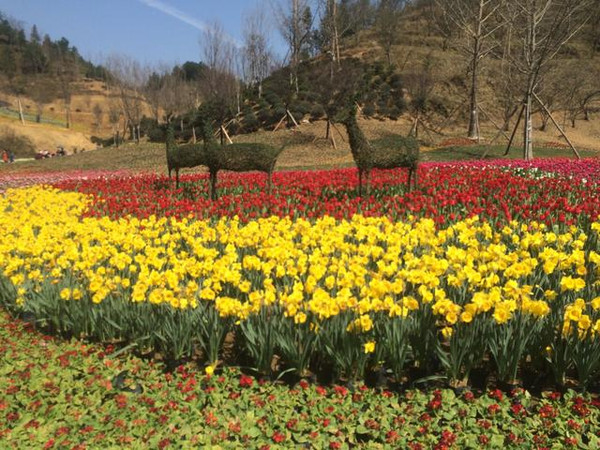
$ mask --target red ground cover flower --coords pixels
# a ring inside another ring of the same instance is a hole
[[[282,433],[278,431],[276,431],[272,436],[272,438],[273,442],[278,443],[284,442],[286,438],[286,436]]]
[[[239,379],[239,383],[240,387],[245,387],[243,388],[251,387],[254,381],[254,379],[248,375],[242,374]]]

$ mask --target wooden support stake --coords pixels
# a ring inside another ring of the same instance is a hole
[[[415,117],[413,124],[410,131],[409,132],[409,136],[413,136],[414,134],[415,139],[418,139],[418,132],[419,116]]]
[[[281,125],[286,118],[287,118],[287,114],[285,114],[278,123],[275,127],[273,131],[273,132],[277,131],[277,130]]]
[[[463,99],[463,101],[457,106],[452,110],[446,119],[439,128],[442,130],[447,126],[451,119],[453,119],[454,114],[465,104],[466,100],[467,99]]]
[[[514,128],[507,147],[503,156],[507,156],[510,150],[513,141],[522,118],[525,111],[526,105],[526,103],[523,103],[523,105]],[[486,152],[483,157],[487,156],[487,150]]]
[[[553,117],[551,113],[538,96],[534,91],[533,96],[548,115],[551,120],[565,139],[575,154],[577,159],[581,159],[581,156],[567,136],[563,130]]]
[[[296,127],[300,127],[299,126],[297,122],[294,117],[289,110],[286,110],[286,113],[289,117]]]
[[[222,143],[223,143],[224,140],[223,137],[227,140],[229,144],[233,144],[233,142],[230,137],[225,127],[223,126],[221,126]]]
[[[22,124],[25,125],[24,117],[23,113],[22,104],[20,98],[16,99],[18,100],[19,116],[20,119]]]
[[[332,123],[331,125],[334,130],[338,133],[340,137],[343,142],[346,142],[345,138],[342,132],[340,131],[338,127],[336,127],[335,123]]]
[[[355,102],[355,107],[356,105],[357,110],[360,114],[364,116],[364,112],[363,110],[358,103],[359,102]]]
[[[499,134],[502,134],[507,140],[511,139],[509,137],[496,123],[486,112],[479,104],[478,107],[481,113],[499,130]]]
[[[334,149],[337,150],[337,147],[333,133],[330,133],[329,138],[331,142]]]

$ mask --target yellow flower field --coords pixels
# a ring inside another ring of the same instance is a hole
[[[385,357],[386,345],[380,345],[382,322],[410,322],[407,334],[428,325],[443,353],[448,342],[480,327],[510,327],[515,322],[555,327],[558,314],[564,340],[575,330],[580,338],[597,341],[600,330],[600,288],[599,221],[584,231],[574,227],[558,232],[538,223],[521,224],[514,221],[498,231],[474,217],[440,230],[428,219],[396,224],[385,218],[367,218],[359,216],[340,221],[327,217],[311,220],[270,217],[241,224],[237,219],[201,220],[156,218],[140,219],[81,218],[89,201],[84,195],[59,191],[44,186],[8,191],[0,200],[0,249],[2,302],[10,309],[34,312],[40,320],[53,311],[73,316],[75,309],[89,315],[112,308],[170,308],[181,317],[187,312],[202,311],[205,320],[207,308],[219,314],[216,319],[242,325],[269,310],[268,320],[290,323],[317,336],[330,333],[334,319],[343,317],[342,332],[357,337],[357,354]],[[125,322],[115,324],[115,336],[136,339],[136,331],[124,330]],[[72,326],[76,335],[95,335],[93,324]],[[454,377],[465,368],[461,362]]]

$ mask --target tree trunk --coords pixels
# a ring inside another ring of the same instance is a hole
[[[525,116],[524,125],[524,159],[528,161],[533,159],[532,129],[532,93],[528,91],[526,98]]]
[[[478,100],[477,96],[478,92],[478,71],[479,49],[479,38],[476,38],[475,41],[473,53],[473,58],[471,63],[472,73],[470,99],[470,114],[468,132],[468,137],[471,139],[479,139],[479,125],[478,104]]]
[[[468,133],[468,137],[471,139],[477,139],[479,142],[479,131],[478,100],[477,96],[478,92],[478,74],[479,60],[482,55],[482,45],[481,41],[482,37],[482,29],[484,18],[484,2],[480,0],[479,5],[476,35],[473,36],[472,62],[471,63],[472,74],[470,100],[470,115]]]
[[[468,131],[468,137],[471,139],[479,139],[479,123],[478,106],[477,91],[478,87],[477,82],[477,67],[476,58],[475,56],[473,63],[472,83],[471,87],[470,100],[470,113]]]
[[[333,61],[338,63],[338,67],[341,65],[340,58],[339,33],[337,23],[337,0],[330,0],[330,9],[331,31],[331,48]]]

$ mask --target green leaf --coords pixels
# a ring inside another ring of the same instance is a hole
[[[249,435],[248,436],[254,439],[258,437],[262,434],[262,432],[258,427],[254,426],[245,431],[247,432],[245,433]]]

